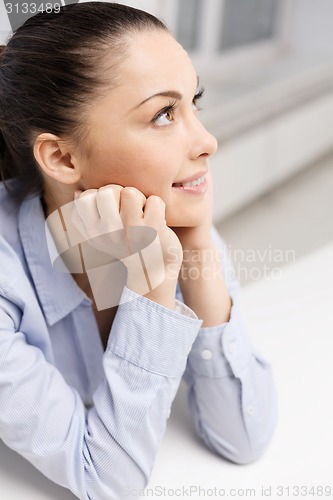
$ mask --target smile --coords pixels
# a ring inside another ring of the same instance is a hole
[[[205,182],[205,176],[203,176],[199,178],[190,182],[184,183],[174,183],[173,186],[176,187],[186,187],[197,186]]]
[[[184,192],[192,194],[202,194],[206,192],[208,186],[207,181],[205,176],[203,176],[199,178],[190,182],[184,183],[174,183],[172,186],[173,188],[178,190]]]

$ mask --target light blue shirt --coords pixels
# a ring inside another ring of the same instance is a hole
[[[183,375],[188,387],[188,401],[198,434],[211,450],[236,463],[247,463],[260,456],[272,436],[277,416],[276,393],[270,365],[252,346],[237,305],[238,285],[223,241],[213,226],[212,236],[220,252],[228,290],[232,299],[231,317],[229,322],[213,327],[201,328],[202,322],[184,303],[178,286],[175,311],[168,309],[124,287],[123,303],[119,305],[104,353],[91,301],[69,274],[57,272],[51,265],[46,242],[44,213],[38,196],[27,199],[19,206],[12,201],[0,182],[0,438],[10,447],[28,460],[47,477],[70,490],[80,499],[103,500],[123,499],[125,488],[143,489],[149,480],[158,448],[165,432],[171,406]]]

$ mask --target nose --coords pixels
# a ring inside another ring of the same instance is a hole
[[[197,117],[194,117],[189,131],[190,139],[190,146],[189,150],[191,159],[195,160],[201,156],[209,157],[214,155],[217,151],[218,145],[217,139],[208,131]]]

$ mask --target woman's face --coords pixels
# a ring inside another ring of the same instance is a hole
[[[182,47],[166,32],[156,30],[144,32],[134,35],[130,42],[129,49],[118,69],[117,85],[111,89],[109,95],[96,103],[89,111],[88,117],[89,135],[88,133],[89,154],[85,154],[84,144],[80,164],[82,174],[78,188],[85,190],[111,184],[136,187],[147,197],[153,194],[161,197],[166,205],[166,221],[169,226],[194,226],[199,224],[209,208],[210,199],[209,195],[211,179],[208,169],[208,159],[217,149],[217,141],[201,124],[195,96],[198,92],[198,79],[189,57]],[[200,194],[177,188],[172,184],[203,176],[207,179],[206,191]]]

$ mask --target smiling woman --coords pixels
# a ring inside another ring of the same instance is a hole
[[[59,169],[55,168],[50,148],[54,147],[53,138],[43,134],[36,142],[35,155],[47,178],[68,183],[68,196],[56,199],[52,189],[47,189],[45,195],[49,211],[73,199],[74,189],[97,189],[110,183],[125,186],[134,186],[146,196],[157,195],[164,201],[166,208],[166,221],[169,226],[193,226],[200,222],[208,208],[209,196],[193,197],[184,196],[187,190],[174,189],[174,183],[186,182],[188,178],[198,179],[206,174],[206,188],[208,180],[208,159],[217,149],[216,139],[206,131],[198,118],[197,102],[202,92],[197,92],[198,79],[189,57],[185,51],[166,30],[154,29],[128,36],[126,55],[118,67],[117,83],[106,95],[92,102],[86,113],[86,139],[71,155],[71,171],[65,171],[60,180]],[[112,69],[105,72],[106,81],[112,81]],[[112,58],[110,53],[106,58],[106,63]],[[74,171],[78,176],[73,179]],[[192,193],[200,191],[191,189]]]
[[[59,12],[40,13],[26,21],[13,35],[0,54],[0,257],[0,438],[53,481],[69,488],[79,499],[122,499],[127,489],[141,490],[148,482],[174,398],[183,375],[188,385],[188,399],[197,433],[212,451],[236,463],[246,463],[258,458],[268,444],[276,423],[276,395],[270,364],[254,350],[238,309],[238,284],[225,245],[212,224],[212,182],[208,161],[217,149],[216,139],[200,123],[198,102],[202,95],[197,74],[186,51],[176,42],[162,22],[147,13],[115,3],[87,2],[63,6]],[[120,288],[119,301],[114,305],[115,290]]]

